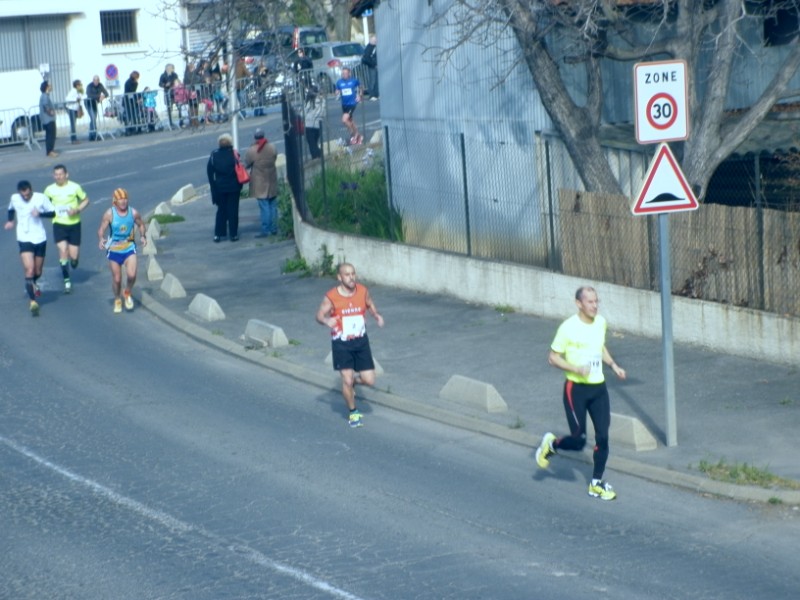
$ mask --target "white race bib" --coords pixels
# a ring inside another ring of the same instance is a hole
[[[342,317],[342,338],[346,340],[346,339],[361,337],[365,334],[365,320],[363,315],[350,315]]]
[[[602,377],[602,355],[594,355],[589,358],[588,364],[589,370],[588,378],[591,379]]]

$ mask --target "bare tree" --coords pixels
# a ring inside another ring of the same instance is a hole
[[[631,61],[683,59],[688,63],[691,134],[683,148],[683,171],[701,198],[716,168],[743,142],[780,99],[796,93],[787,89],[800,64],[800,48],[796,30],[780,65],[766,65],[776,73],[750,107],[733,116],[724,109],[739,57],[744,53],[754,51],[746,43],[745,28],[762,28],[765,19],[794,18],[795,25],[800,14],[799,0],[551,0],[452,0],[448,8],[435,16],[432,22],[448,26],[454,35],[446,47],[437,49],[439,58],[445,62],[462,43],[494,45],[498,28],[512,32],[522,50],[515,62],[527,65],[544,107],[561,136],[587,190],[620,194],[620,187],[602,149],[600,137],[604,101],[603,66],[607,61]],[[568,86],[564,71],[578,69],[585,88],[580,96]]]

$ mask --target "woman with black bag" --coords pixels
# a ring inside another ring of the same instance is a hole
[[[218,148],[211,152],[207,165],[207,174],[211,192],[212,202],[217,208],[213,241],[216,243],[228,235],[231,242],[238,241],[238,222],[239,202],[242,185],[237,177],[236,168],[238,161],[233,145],[233,140],[230,134],[224,133],[218,137]]]

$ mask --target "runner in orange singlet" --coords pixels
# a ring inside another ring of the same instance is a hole
[[[339,371],[342,379],[342,393],[349,410],[349,426],[354,427],[362,427],[362,414],[356,409],[354,388],[355,374],[359,374],[360,382],[366,385],[375,385],[375,368],[366,331],[366,313],[370,312],[380,328],[385,322],[379,313],[366,287],[356,282],[356,273],[353,264],[344,262],[338,266],[337,277],[339,284],[326,293],[317,312],[316,321],[331,328],[333,368]]]

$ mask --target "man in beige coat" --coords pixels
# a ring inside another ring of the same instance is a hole
[[[276,163],[277,155],[276,149],[266,138],[262,129],[258,128],[254,133],[254,142],[245,153],[244,160],[245,166],[250,169],[249,196],[257,199],[260,211],[261,231],[255,238],[265,238],[278,233],[278,220],[277,203],[278,187]]]

